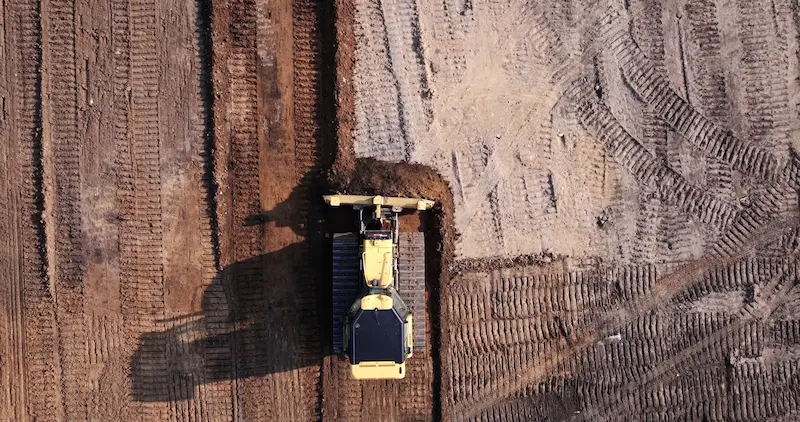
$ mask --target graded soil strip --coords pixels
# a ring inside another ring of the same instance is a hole
[[[75,37],[75,52],[84,56],[75,56],[75,94],[78,139],[70,141],[80,147],[80,209],[81,231],[79,248],[82,255],[83,324],[85,332],[86,351],[83,366],[75,369],[86,390],[83,400],[86,407],[84,419],[113,419],[127,402],[126,397],[109,394],[113,380],[121,380],[123,376],[121,369],[127,367],[121,314],[119,237],[120,225],[117,203],[117,125],[126,126],[127,118],[124,110],[119,110],[118,85],[115,81],[121,54],[114,54],[114,47],[120,48],[119,29],[114,30],[119,21],[120,7],[119,2],[90,7],[88,1],[76,2]],[[110,35],[101,39],[89,34],[100,33]]]

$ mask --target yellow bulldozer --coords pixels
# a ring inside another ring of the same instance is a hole
[[[424,232],[400,232],[398,216],[405,210],[430,210],[434,204],[432,200],[378,196],[331,195],[323,197],[331,207],[350,206],[358,213],[358,232],[333,233],[333,293],[333,349],[338,354],[347,356],[350,363],[351,377],[355,379],[401,379],[405,377],[405,364],[415,350],[422,351],[425,347],[425,251]]]

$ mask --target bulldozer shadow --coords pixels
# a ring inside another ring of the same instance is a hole
[[[223,381],[240,380],[285,372],[304,367],[318,365],[329,351],[325,328],[318,315],[326,315],[327,309],[319,309],[325,302],[325,284],[320,282],[319,292],[304,291],[303,284],[298,282],[302,275],[318,270],[304,268],[303,257],[307,256],[308,244],[296,243],[275,252],[241,261],[224,268],[204,291],[201,312],[159,322],[164,329],[146,333],[139,338],[139,345],[130,363],[133,396],[136,401],[151,402],[185,400],[193,397],[201,385]],[[318,271],[310,275],[316,280],[322,279]]]

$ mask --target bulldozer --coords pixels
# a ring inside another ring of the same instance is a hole
[[[340,195],[326,195],[323,199],[332,207],[350,206],[357,212],[358,232],[333,233],[332,246],[332,300],[333,346],[334,352],[349,358],[351,378],[360,380],[369,379],[404,379],[406,372],[406,362],[415,351],[422,351],[426,348],[425,325],[425,250],[424,232],[399,232],[399,215],[406,210],[429,211],[434,205],[433,201],[422,199],[376,196]]]

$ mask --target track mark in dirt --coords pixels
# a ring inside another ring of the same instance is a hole
[[[685,139],[710,156],[729,164],[734,168],[746,174],[769,180],[773,179],[780,170],[777,158],[770,153],[749,141],[741,140],[719,128],[695,110],[670,87],[668,81],[656,73],[646,57],[628,34],[619,32],[612,42],[611,47],[619,60],[621,69],[626,79],[636,91],[642,100],[647,103],[675,130],[684,135]]]
[[[534,380],[539,380],[556,370],[565,360],[595,341],[603,333],[614,332],[642,315],[657,309],[678,293],[702,280],[710,269],[735,261],[735,258],[699,260],[682,266],[658,280],[648,294],[637,299],[621,303],[600,315],[589,328],[583,327],[568,335],[569,340],[564,350],[553,349],[540,356],[540,363],[521,371],[514,371],[515,377],[504,376],[497,379],[491,389],[486,390],[469,402],[455,403],[451,412],[465,418],[480,414],[493,406],[500,398],[507,397],[523,389]],[[776,227],[768,226],[757,234],[771,233]],[[775,236],[769,236],[770,240]]]
[[[571,99],[577,103],[578,115],[582,125],[603,143],[607,150],[613,154],[643,185],[655,188],[660,194],[663,202],[677,207],[684,212],[695,214],[700,220],[721,230],[726,227],[737,212],[734,207],[707,194],[689,184],[679,173],[660,162],[623,128],[604,105],[593,100],[594,93],[590,87],[577,84],[569,95]]]
[[[83,239],[80,196],[81,180],[81,160],[82,144],[78,135],[77,92],[77,80],[75,46],[75,9],[70,1],[56,1],[46,4],[42,11],[42,24],[47,35],[43,45],[43,66],[50,70],[43,75],[43,93],[48,99],[44,112],[45,151],[49,151],[50,162],[45,161],[45,182],[54,189],[51,195],[46,195],[45,205],[51,219],[45,222],[52,227],[48,232],[54,235],[50,267],[52,282],[55,287],[56,315],[59,326],[59,348],[63,403],[66,418],[79,420],[88,418],[86,406],[87,385],[84,381],[86,361],[86,332],[84,310],[84,290],[82,245]]]
[[[235,274],[226,275],[220,279],[222,285],[234,291],[235,297],[241,297],[232,310],[235,317],[232,345],[234,365],[235,417],[253,418],[257,415],[269,415],[269,408],[274,404],[269,397],[259,397],[258,390],[269,388],[265,378],[245,379],[245,374],[264,373],[265,357],[259,354],[260,348],[252,349],[247,345],[264,343],[269,340],[259,335],[261,330],[247,329],[247,321],[257,319],[263,300],[264,277],[262,265],[255,260],[247,260],[262,254],[261,238],[263,234],[261,226],[245,226],[246,218],[260,212],[259,183],[258,115],[257,14],[255,1],[239,0],[227,3],[216,3],[214,9],[215,22],[219,22],[219,38],[230,41],[225,47],[215,41],[215,47],[220,46],[215,52],[220,74],[223,83],[215,87],[219,93],[227,93],[221,99],[216,118],[217,138],[218,164],[216,168],[223,198],[218,205],[220,218],[221,262],[223,267],[246,261],[251,264],[239,268]]]
[[[8,156],[17,160],[13,178],[20,181],[15,195],[20,202],[14,202],[20,227],[16,237],[21,255],[21,293],[22,312],[21,317],[25,319],[24,329],[19,332],[23,337],[24,345],[17,368],[24,377],[24,381],[19,385],[26,390],[19,397],[15,409],[20,410],[20,406],[24,406],[24,413],[17,416],[22,419],[26,414],[44,420],[63,420],[63,407],[59,385],[58,366],[57,322],[53,306],[54,302],[46,271],[47,265],[45,228],[43,220],[44,206],[42,131],[42,28],[40,18],[39,2],[26,1],[11,3],[6,16],[12,17],[10,26],[18,36],[4,39],[14,46],[6,51],[15,51],[12,59],[19,79],[13,84],[15,100],[6,106],[16,114],[13,129],[15,142],[10,144],[15,150]]]
[[[658,197],[641,192],[640,214],[637,218],[637,230],[632,251],[634,258],[651,261],[661,253],[668,254],[675,260],[691,256],[692,250],[684,239],[691,238],[691,227],[687,216],[661,202]],[[630,33],[651,61],[655,71],[662,75],[667,75],[664,27],[662,22],[663,8],[659,1],[649,0],[632,4],[630,10],[632,22]],[[680,150],[671,144],[667,125],[653,110],[645,109],[642,113],[642,133],[641,142],[658,159],[666,161],[667,165],[680,172],[681,168]]]
[[[158,108],[159,74],[156,31],[157,27],[156,4],[153,0],[133,0],[128,3],[130,36],[129,71],[125,73],[130,84],[130,107],[127,121],[130,141],[126,138],[119,139],[124,143],[116,145],[120,154],[118,198],[122,222],[120,229],[120,252],[123,307],[123,318],[126,330],[138,337],[149,331],[158,330],[156,320],[163,320],[165,315],[163,268],[163,227],[162,223],[159,124]],[[134,396],[139,402],[140,412],[148,418],[159,419],[169,412],[166,405],[156,402],[169,384],[168,374],[162,370],[166,367],[165,338],[158,342],[147,342],[140,345],[142,354],[147,357],[149,364],[131,370],[139,374],[139,379],[134,385]]]
[[[606,420],[615,419],[625,412],[635,413],[637,411],[622,403],[630,403],[628,398],[634,390],[640,391],[647,388],[651,388],[668,376],[691,367],[715,344],[724,341],[729,336],[733,334],[752,321],[765,321],[785,299],[785,296],[793,286],[796,273],[797,262],[793,259],[784,263],[781,271],[769,281],[760,293],[756,302],[750,303],[741,308],[731,322],[714,331],[710,336],[688,346],[651,370],[639,376],[636,382],[629,383],[616,393],[617,399],[584,413],[581,417],[593,420],[599,418]],[[607,412],[614,412],[614,417],[609,416]]]
[[[214,143],[215,122],[214,118],[215,90],[212,65],[213,61],[212,22],[213,7],[210,0],[200,0],[195,3],[194,38],[195,64],[199,70],[198,89],[196,95],[198,110],[194,149],[200,152],[200,170],[198,175],[200,220],[202,279],[201,287],[206,294],[219,300],[205,302],[210,305],[204,309],[203,332],[207,337],[224,338],[228,333],[229,325],[224,322],[230,311],[231,304],[225,298],[224,288],[221,282],[219,228],[217,196],[219,191],[214,171],[215,166]],[[210,420],[233,420],[235,413],[233,370],[233,352],[228,344],[207,341],[201,353],[204,361],[203,372],[197,384],[202,396],[201,408],[199,414],[204,415]]]
[[[30,163],[24,167],[27,152],[32,152],[29,145],[27,149],[16,140],[26,138],[31,145],[34,141],[33,124],[35,94],[27,103],[28,110],[24,101],[19,104],[9,95],[8,103],[4,92],[2,118],[0,122],[0,137],[8,141],[0,144],[0,233],[4,233],[0,246],[0,272],[6,275],[5,282],[0,288],[0,308],[5,310],[0,319],[0,355],[5,363],[0,367],[0,419],[19,420],[25,418],[28,408],[25,343],[26,332],[24,295],[26,275],[31,275],[31,270],[26,271],[24,251],[33,243],[35,253],[35,232],[29,232],[30,239],[23,239],[26,229],[33,228],[20,223],[34,221],[36,210],[23,208],[35,190],[24,191],[22,197],[16,180],[20,175],[25,180],[36,180],[34,174],[25,174],[33,168]],[[17,69],[24,70],[23,54],[27,55],[32,64],[37,65],[38,57],[34,56],[36,46],[32,43],[27,45],[2,37],[0,43],[3,58],[7,64],[0,76],[0,85],[11,88],[12,93],[24,90],[36,91],[35,78],[18,78]],[[12,31],[19,31],[17,22],[21,21],[13,10],[2,10],[4,28],[7,14],[16,18],[10,26]],[[6,121],[6,115],[10,111],[17,121]],[[31,33],[21,33],[20,39],[31,38]],[[39,273],[40,283],[44,282],[44,273]],[[31,188],[33,183],[28,182],[26,187]],[[36,167],[41,171],[41,162]]]
[[[322,276],[328,274],[324,267],[329,262],[323,250],[327,244],[323,238],[322,216],[326,205],[318,199],[324,194],[324,173],[331,165],[333,150],[333,129],[330,119],[327,101],[332,97],[327,80],[333,80],[333,51],[327,52],[322,49],[329,47],[322,38],[324,33],[333,33],[329,16],[333,12],[332,5],[322,4],[307,0],[292,3],[294,100],[294,116],[293,127],[295,139],[294,162],[295,170],[299,225],[296,233],[302,237],[299,258],[303,263],[318,262],[319,266],[302,265],[298,282],[300,292],[316,291],[322,283]],[[328,294],[307,295],[301,293],[301,299],[298,303],[298,318],[318,322],[301,324],[296,351],[301,373],[300,393],[303,398],[303,419],[319,418],[324,398],[321,377],[322,351],[328,349],[322,339],[331,338],[322,334],[328,331],[319,328],[322,322],[329,320],[318,313],[322,309],[328,309],[321,302],[329,300]]]

